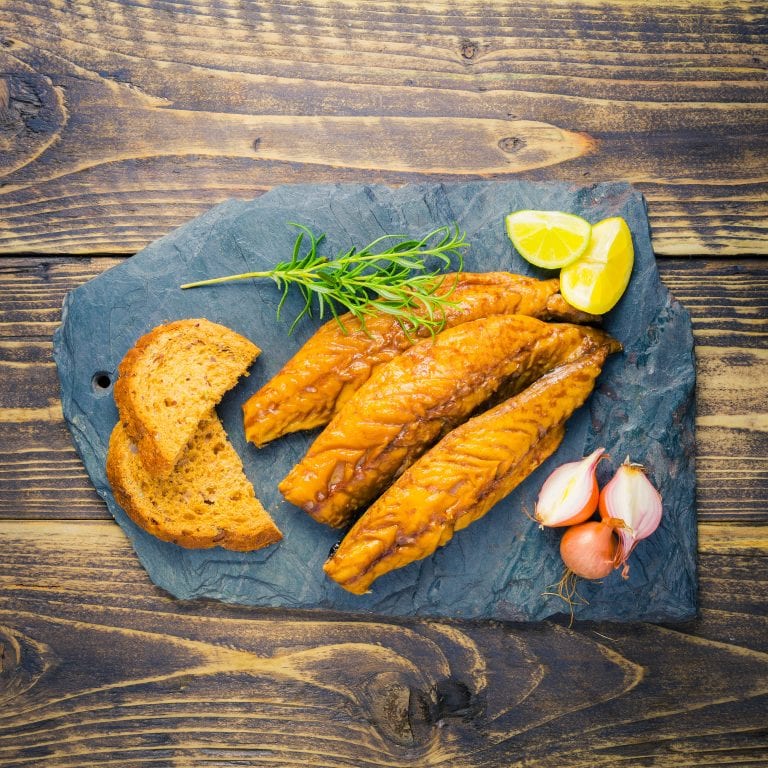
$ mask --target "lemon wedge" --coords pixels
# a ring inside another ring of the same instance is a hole
[[[574,262],[586,251],[590,240],[591,226],[589,222],[577,215],[556,211],[520,210],[506,216],[505,221],[507,233],[519,254],[530,263],[543,268],[556,269]]]
[[[560,290],[563,297],[570,305],[580,310],[594,314],[603,314],[615,306],[628,285],[634,261],[634,252],[630,230],[624,218],[612,217],[601,221],[592,226],[591,239],[583,255],[562,269],[560,275]]]

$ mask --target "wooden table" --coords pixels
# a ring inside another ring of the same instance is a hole
[[[0,0],[0,580],[0,766],[566,766],[768,766],[768,511],[768,347],[765,330],[768,275],[768,18],[765,2],[672,2],[655,9],[640,0],[427,3],[213,0]],[[532,625],[368,619],[176,601],[152,585],[86,476],[62,419],[51,341],[64,294],[224,198],[256,196],[275,185],[301,181],[405,181],[514,178],[584,182],[620,179],[633,182],[647,197],[661,277],[693,315],[696,341],[700,616],[683,626],[547,623]]]

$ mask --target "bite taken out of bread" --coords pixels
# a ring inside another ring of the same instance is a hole
[[[152,475],[164,477],[170,474],[204,417],[247,371],[260,352],[256,345],[231,329],[202,318],[175,321],[159,326],[141,337],[125,356],[118,368],[119,375],[114,386],[114,397],[124,428],[136,447],[141,460]]]
[[[116,500],[133,521],[157,538],[189,548],[208,548],[217,546],[236,551],[252,551],[279,541],[283,536],[255,495],[253,487],[243,472],[241,460],[232,446],[218,417],[212,408],[199,424],[170,474],[165,477],[154,476],[139,458],[137,447],[128,434],[122,422],[118,422],[111,435],[107,459],[107,475]]]

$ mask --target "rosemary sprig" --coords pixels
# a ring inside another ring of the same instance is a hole
[[[300,230],[295,242],[290,260],[279,262],[270,270],[244,273],[184,284],[181,288],[186,289],[245,279],[271,278],[282,292],[277,312],[279,318],[291,286],[295,286],[304,298],[304,306],[291,325],[291,333],[304,315],[311,316],[316,303],[320,319],[328,312],[344,327],[339,312],[340,307],[346,309],[365,326],[365,317],[383,312],[391,315],[408,334],[423,328],[435,333],[443,327],[452,289],[440,291],[445,277],[441,270],[451,266],[453,257],[457,259],[457,272],[463,268],[462,250],[468,247],[465,236],[456,225],[437,228],[420,239],[411,239],[398,235],[384,235],[359,250],[352,248],[330,259],[320,254],[318,248],[326,236],[317,236],[305,225],[290,223]],[[426,260],[430,257],[437,261],[437,268],[429,267]],[[302,256],[305,238],[310,246]]]

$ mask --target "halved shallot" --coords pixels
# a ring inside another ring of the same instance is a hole
[[[651,534],[658,528],[662,515],[662,498],[646,475],[642,465],[634,463],[627,457],[613,477],[600,492],[599,507],[600,515],[603,520],[620,519],[624,524],[616,529],[619,542],[616,558],[616,566],[625,565],[622,574],[626,579],[629,567],[626,562],[637,543]]]
[[[544,527],[562,527],[584,522],[594,514],[598,506],[599,490],[596,475],[596,467],[605,452],[605,448],[598,448],[590,455],[578,461],[563,464],[552,472],[541,488],[534,510],[534,519]]]

